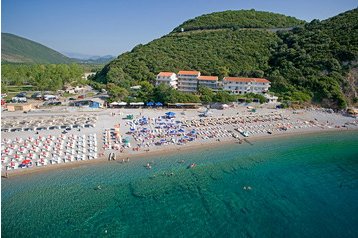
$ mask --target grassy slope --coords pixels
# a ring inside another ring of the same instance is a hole
[[[2,62],[19,63],[52,63],[56,64],[63,63],[71,63],[72,61],[67,57],[47,47],[35,42],[12,34],[6,33],[2,33],[2,44],[1,48],[2,52]]]

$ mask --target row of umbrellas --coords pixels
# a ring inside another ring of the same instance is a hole
[[[163,106],[163,103],[159,102],[153,103],[155,102],[147,102],[146,105],[151,107],[152,106]]]

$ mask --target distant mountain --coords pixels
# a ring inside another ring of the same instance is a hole
[[[1,33],[1,61],[8,63],[27,63],[60,64],[64,64],[73,62],[73,60],[54,50],[36,42],[30,40],[13,34],[7,33]]]
[[[107,55],[105,56],[91,56],[88,58],[71,58],[74,60],[79,63],[86,64],[105,64],[115,59],[115,57],[111,55]]]
[[[72,52],[61,52],[61,53],[70,58],[81,59],[90,59],[90,58],[95,56],[92,55],[84,54]]]

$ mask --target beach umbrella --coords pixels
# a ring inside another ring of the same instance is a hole
[[[27,159],[27,160],[22,161],[22,164],[28,164],[32,162],[32,161]]]
[[[160,102],[158,102],[154,104],[156,105],[154,106],[162,106],[164,105]]]
[[[154,103],[152,102],[147,102],[147,104],[145,105],[150,106],[154,106]]]
[[[165,113],[168,118],[171,118],[175,116],[175,113],[173,112],[168,112],[166,113]]]

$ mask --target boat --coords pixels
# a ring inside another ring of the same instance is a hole
[[[194,163],[191,164],[187,167],[188,169],[193,168],[197,165]]]
[[[151,169],[152,168],[150,164],[151,163],[147,163],[145,167],[148,169]]]

